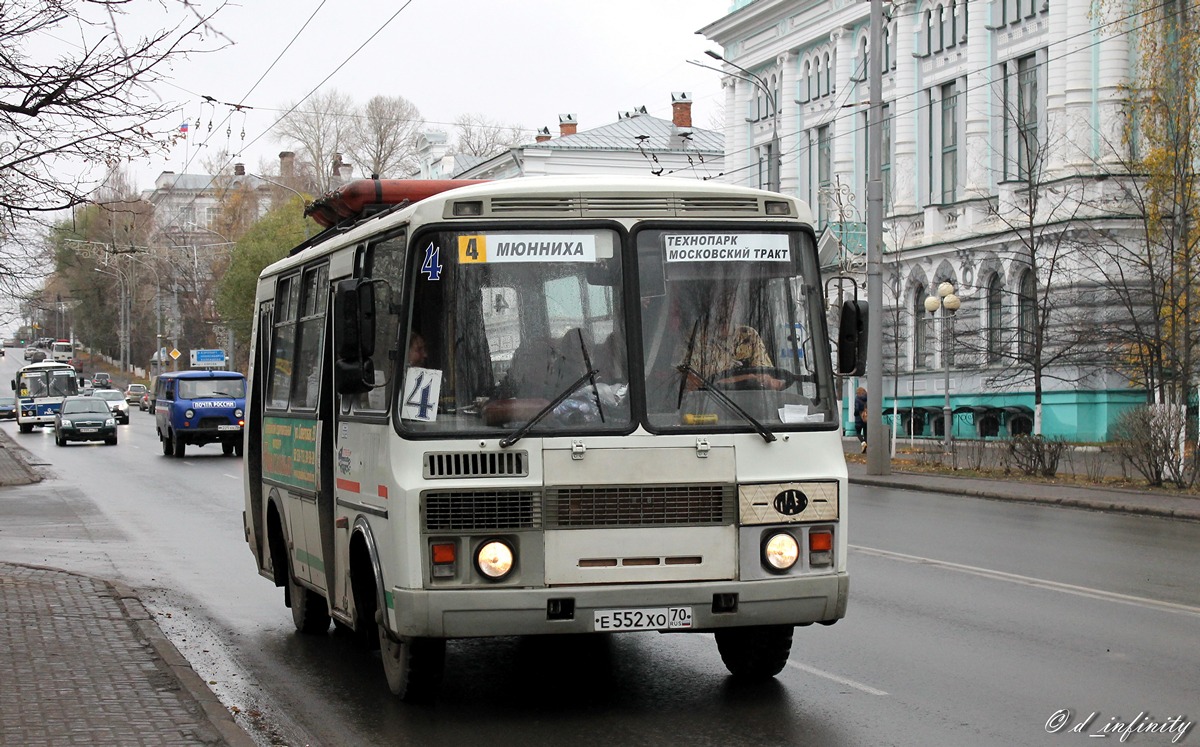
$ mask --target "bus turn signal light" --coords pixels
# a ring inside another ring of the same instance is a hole
[[[456,547],[454,543],[438,543],[431,546],[432,573],[434,578],[453,578],[456,574]]]
[[[809,567],[827,566],[832,564],[832,532],[828,530],[809,531]]]

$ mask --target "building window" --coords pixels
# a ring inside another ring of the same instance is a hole
[[[956,24],[957,18],[957,4],[956,0],[952,0],[943,12],[942,25],[942,34],[945,48],[951,48],[955,46],[957,42]]]
[[[933,18],[931,10],[925,10],[923,18],[924,42],[924,51],[925,55],[931,54],[933,50],[933,41],[934,33]]]
[[[886,73],[895,67],[895,62],[893,46],[893,24],[886,24],[883,30],[884,37],[884,44],[882,60],[882,71]]]
[[[803,76],[801,93],[804,103],[812,99],[812,66],[811,61],[805,60],[803,67]]]
[[[930,321],[930,315],[925,311],[924,303],[927,294],[923,283],[917,283],[914,288],[911,307],[914,321],[913,336],[913,366],[914,370],[928,367],[927,359],[928,353],[928,325]]]
[[[824,227],[828,220],[828,209],[824,198],[828,193],[832,178],[832,148],[829,125],[817,127],[817,145],[818,227]]]
[[[883,193],[884,211],[885,215],[891,211],[892,203],[892,111],[890,103],[881,106],[881,151],[880,155],[881,177]]]
[[[955,25],[956,33],[960,41],[966,43],[968,36],[968,4],[967,0],[959,0],[955,6]]]
[[[824,84],[822,90],[822,95],[828,95],[835,89],[835,85],[832,81],[832,68],[830,54],[826,53],[823,59]]]
[[[1018,59],[1016,64],[1018,84],[1017,96],[1016,127],[1018,139],[1018,174],[1021,179],[1028,180],[1038,173],[1040,148],[1038,131],[1039,103],[1038,68],[1034,54]]]
[[[1021,362],[1027,363],[1032,361],[1035,353],[1036,323],[1036,290],[1032,271],[1026,271],[1022,276],[1020,283],[1020,291],[1018,301],[1018,355]]]
[[[855,71],[853,75],[853,80],[857,82],[865,81],[868,77],[867,73],[869,61],[868,44],[868,40],[865,35],[859,39],[858,50],[858,56],[855,66]],[[887,67],[884,67],[885,72]]]
[[[954,202],[957,198],[958,148],[958,105],[957,84],[952,82],[941,86],[940,113],[940,154],[941,200],[943,204]]]
[[[986,333],[986,359],[988,363],[995,363],[1000,360],[1002,349],[1002,285],[999,273],[993,274],[988,284],[986,302],[987,306]]]

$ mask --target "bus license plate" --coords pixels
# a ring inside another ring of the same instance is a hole
[[[692,609],[688,607],[669,607],[663,608],[621,609],[599,610],[594,611],[594,630],[598,632],[615,631],[630,631],[680,629],[692,628]]]

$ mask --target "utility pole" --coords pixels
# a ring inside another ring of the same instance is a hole
[[[870,0],[870,30],[868,64],[868,93],[869,99],[867,145],[868,177],[866,186],[867,200],[867,296],[869,312],[867,334],[868,428],[866,472],[871,475],[885,475],[891,473],[891,463],[882,425],[883,306],[882,292],[883,191],[881,162],[882,152],[882,76],[883,18],[882,0]]]

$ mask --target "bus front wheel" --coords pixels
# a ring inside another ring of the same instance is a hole
[[[750,680],[768,680],[781,672],[788,660],[792,643],[794,628],[789,625],[774,626],[756,626],[718,630],[715,637],[722,660],[728,670],[734,677]]]
[[[383,669],[391,692],[407,702],[426,702],[432,699],[440,683],[444,669],[445,639],[421,638],[393,638],[381,620],[377,625]]]
[[[21,423],[19,426],[19,431],[22,433],[30,433],[33,429],[33,424]]]

